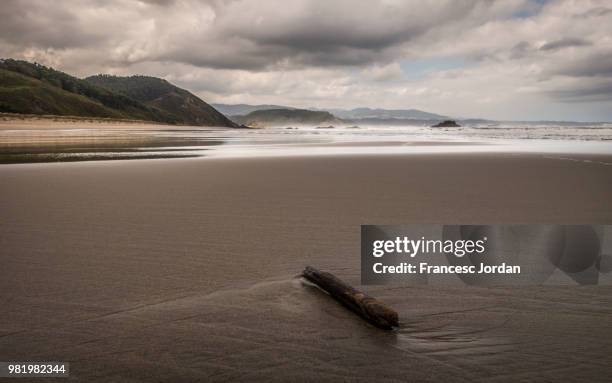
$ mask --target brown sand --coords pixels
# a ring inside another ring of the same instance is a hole
[[[86,381],[254,381],[310,380],[315,381],[518,381],[522,380],[607,381],[612,377],[612,288],[600,286],[519,288],[363,287],[366,291],[392,305],[401,314],[402,330],[392,333],[380,332],[294,277],[307,264],[331,271],[351,284],[359,284],[359,224],[444,223],[612,223],[612,167],[604,164],[612,159],[588,163],[529,155],[462,155],[410,155],[121,161],[0,166],[0,360],[54,360],[71,362],[71,379]]]
[[[102,127],[105,129],[111,129],[114,127],[128,127],[132,128],[145,127],[176,126],[174,125],[168,125],[152,121],[148,121],[128,119],[101,118],[91,117],[43,115],[4,113],[0,113],[0,129],[4,128],[17,129],[55,129],[59,127],[63,129],[80,128],[84,126],[95,127]]]

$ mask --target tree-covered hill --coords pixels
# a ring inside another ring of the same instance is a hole
[[[159,109],[176,117],[181,124],[200,125],[230,126],[234,124],[210,105],[188,91],[177,87],[165,80],[158,78],[146,76],[134,76],[124,77],[105,75],[99,75],[86,78],[88,82],[95,85],[129,97],[153,108]]]
[[[106,86],[100,86],[94,81],[87,81],[39,64],[10,59],[1,59],[0,64],[0,112],[61,115],[135,119],[174,124],[190,124],[194,125],[235,127],[236,125],[196,96],[163,80],[150,77],[142,77],[151,86],[141,86],[138,81],[126,81],[128,85],[138,86],[135,90],[126,89],[120,92]],[[147,99],[147,95],[156,94],[155,98]],[[131,77],[125,78],[113,77],[117,79],[131,79]]]

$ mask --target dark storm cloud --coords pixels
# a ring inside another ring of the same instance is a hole
[[[582,18],[592,18],[596,17],[605,16],[611,13],[612,13],[612,9],[611,8],[601,7],[595,7],[597,8],[590,9],[585,12],[578,14],[577,17]]]
[[[550,95],[555,98],[567,102],[591,102],[612,101],[612,81],[610,80],[601,81],[578,84],[571,88],[554,90],[549,92]]]
[[[171,62],[178,62],[200,67],[219,69],[258,70],[263,70],[273,65],[282,57],[288,54],[287,50],[280,47],[269,47],[253,46],[252,44],[243,42],[233,42],[225,46],[202,44],[201,48],[193,49],[186,49],[182,46],[174,47],[154,58],[154,59]],[[202,49],[207,50],[207,54],[202,54]]]
[[[25,48],[32,47],[62,49],[98,43],[106,39],[105,35],[89,28],[80,22],[72,7],[65,7],[56,2],[11,0],[3,0],[0,5],[0,41]]]
[[[557,79],[564,80],[553,90],[546,92],[546,94],[554,99],[564,102],[582,103],[591,102],[605,102],[612,101],[612,48],[609,50],[604,50],[576,56],[571,59],[557,63],[555,67],[550,69],[550,81]],[[564,83],[569,80],[571,85]]]
[[[577,38],[567,38],[563,39],[557,40],[547,43],[540,47],[540,50],[544,51],[555,50],[571,47],[577,47],[588,46],[592,45],[590,42],[583,39]]]
[[[177,0],[140,0],[140,2],[145,3],[157,5],[162,6],[169,6],[175,4]]]
[[[510,57],[513,59],[519,59],[528,56],[533,49],[531,44],[528,42],[524,41],[520,41],[520,42],[513,46],[511,50],[510,51]]]
[[[408,41],[423,34],[431,29],[449,22],[462,19],[472,11],[474,3],[469,1],[457,2],[439,2],[428,9],[400,3],[383,5],[373,7],[370,1],[351,1],[319,2],[305,2],[297,14],[286,17],[260,18],[254,17],[239,23],[234,22],[235,15],[230,8],[221,8],[217,24],[228,33],[239,36],[262,45],[275,45],[289,47],[293,50],[302,52],[317,51],[332,53],[339,48],[379,50]]]
[[[609,51],[601,52],[585,55],[559,65],[555,72],[557,74],[574,77],[608,77],[612,78],[612,49]]]

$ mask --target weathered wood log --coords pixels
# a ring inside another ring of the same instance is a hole
[[[330,273],[320,271],[312,267],[307,266],[301,275],[309,281],[315,284],[328,293],[342,304],[368,321],[378,327],[384,329],[390,329],[399,326],[398,316],[397,312],[385,304],[352,287]]]

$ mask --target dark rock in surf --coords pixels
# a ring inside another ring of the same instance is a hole
[[[451,120],[446,120],[444,121],[439,123],[432,126],[433,127],[461,127],[460,125],[455,122],[457,121]]]

